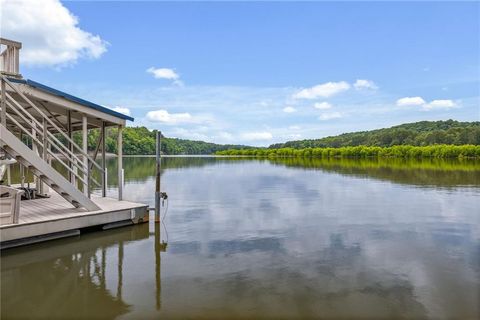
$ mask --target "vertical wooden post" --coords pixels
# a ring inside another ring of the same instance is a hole
[[[123,198],[123,135],[122,130],[123,132],[123,126],[119,125],[118,128],[118,137],[117,141],[118,145],[117,149],[118,157],[118,200],[122,200]]]
[[[104,172],[103,171],[102,182],[102,197],[106,197],[107,184],[106,157],[106,126],[104,121],[102,121],[101,133],[102,139],[102,168]]]
[[[1,108],[0,113],[0,124],[6,128],[6,96],[5,92],[6,88],[5,82],[2,78],[1,81],[1,100],[0,104]],[[10,165],[8,165],[7,168],[7,184],[10,185],[11,183],[11,178]],[[1,148],[4,145],[0,145]]]
[[[69,139],[72,139],[72,125],[71,112],[69,109],[67,112],[67,132]],[[77,187],[76,184],[76,179],[75,175],[71,172],[69,174],[70,179],[69,179],[71,183]],[[73,154],[73,146],[71,142],[68,142],[68,148],[71,154],[72,152]],[[68,161],[68,163],[71,169],[75,168],[74,167],[74,163],[72,161]]]
[[[156,136],[156,176],[155,197],[155,221],[156,223],[160,222],[160,209],[161,187],[160,183],[161,173],[161,131],[157,131]]]
[[[20,163],[19,162],[20,176],[21,187],[24,188],[25,180],[25,170],[24,166]],[[23,141],[23,134],[21,130],[19,136],[20,141],[24,142]]]
[[[47,134],[48,136],[47,122],[44,118],[42,123],[43,125],[43,142],[42,157],[45,162],[47,162],[48,152],[48,139]]]
[[[88,155],[88,126],[87,117],[86,115],[82,115],[82,142],[83,152]],[[88,159],[86,155],[83,158],[84,179],[85,181],[83,188],[83,191],[86,196],[89,196],[89,171]]]
[[[43,141],[42,154],[42,158],[46,163],[47,161],[48,154],[47,152],[48,144],[48,140],[47,133],[48,135],[47,128],[47,122],[44,118],[42,121],[42,132],[43,136],[42,143]],[[43,195],[47,192],[46,187],[43,182],[41,178],[39,178],[39,183],[40,185],[38,190],[37,188],[37,192],[38,192],[42,195]]]
[[[3,125],[6,129],[6,91],[5,93],[6,87],[5,82],[2,78],[1,83],[1,110],[0,119],[1,125]]]
[[[32,126],[31,133],[33,138],[31,139],[32,141],[32,149],[35,154],[39,156],[40,156],[38,149],[38,145],[34,138],[38,138],[36,130],[33,128],[36,126],[35,122],[32,121],[31,126]],[[41,186],[40,180],[35,174],[33,177],[36,190],[36,193],[39,193],[40,189],[40,184]]]

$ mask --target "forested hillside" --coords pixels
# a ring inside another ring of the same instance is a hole
[[[170,155],[175,154],[179,155],[186,154],[213,154],[218,151],[229,149],[243,149],[248,147],[240,145],[223,145],[212,143],[174,138],[170,138],[162,136],[162,146],[161,144],[162,153]],[[155,154],[155,144],[156,130],[151,131],[145,127],[128,127],[123,130],[123,151],[125,155],[151,155]],[[107,152],[113,153],[117,153],[117,128],[109,128],[107,132],[107,137],[106,142],[107,148]],[[88,138],[88,146],[89,150],[94,150],[98,140],[99,130],[94,129],[90,131]],[[74,136],[74,140],[81,146],[81,135],[78,131]]]
[[[451,120],[445,121],[424,121],[399,125],[389,128],[367,131],[349,133],[317,139],[293,141],[271,145],[269,148],[275,149],[280,148],[289,148],[300,149],[305,148],[332,147],[334,148],[352,146],[374,146],[387,147],[397,145],[403,145],[424,146],[438,144],[469,145],[480,145],[480,122],[460,122]]]
[[[480,122],[460,122],[452,120],[445,121],[425,121],[400,125],[389,128],[368,131],[349,133],[317,139],[294,141],[270,145],[268,149],[291,148],[295,149],[316,148],[335,148],[355,146],[372,146],[387,147],[399,145],[426,146],[439,144],[452,145],[480,145]],[[265,149],[239,145],[224,145],[199,141],[162,137],[162,152],[169,155],[178,154],[214,154],[226,150]],[[125,155],[155,155],[155,142],[156,130],[151,131],[145,127],[126,127],[123,134],[123,149]],[[107,152],[117,153],[117,128],[109,128],[107,135]],[[88,145],[89,150],[94,150],[98,140],[99,130],[90,130]],[[74,136],[74,140],[81,146],[81,135],[78,131]]]

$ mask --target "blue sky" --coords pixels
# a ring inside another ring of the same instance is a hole
[[[11,4],[3,13],[31,12],[31,23],[20,28],[6,21],[2,22],[2,36],[24,42],[22,56],[25,62],[21,70],[24,76],[112,108],[130,113],[135,119],[134,124],[160,129],[168,136],[217,142],[263,145],[294,139],[316,138],[346,132],[384,127],[406,122],[447,119],[480,121],[480,61],[480,6],[478,2],[341,2],[247,2],[62,2],[46,0],[42,8],[36,8],[34,3]],[[66,17],[46,27],[43,22],[53,16]]]

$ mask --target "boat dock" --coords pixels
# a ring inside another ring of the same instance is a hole
[[[19,53],[23,44],[0,37],[0,44],[4,49],[0,54],[0,249],[3,249],[80,234],[85,229],[108,229],[148,221],[148,205],[123,200],[124,173],[123,164],[123,131],[128,121],[135,121],[132,117],[26,78],[19,73]],[[116,198],[107,197],[108,177],[106,165],[106,138],[114,134],[117,144],[109,147],[115,149],[117,162],[115,172],[118,188]]]
[[[83,208],[76,208],[56,193],[51,193],[50,198],[21,201],[20,209],[21,213],[18,224],[9,224],[0,226],[0,248],[5,249],[50,240],[79,235],[81,231],[90,228],[96,228],[100,230],[104,230],[148,221],[148,206],[144,204],[127,201],[119,201],[113,198],[103,197],[93,195],[92,199],[101,210],[89,211]]]

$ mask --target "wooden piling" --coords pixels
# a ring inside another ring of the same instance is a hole
[[[156,176],[155,197],[155,222],[158,223],[160,222],[160,205],[161,195],[160,182],[161,160],[161,131],[157,131],[156,136]]]

